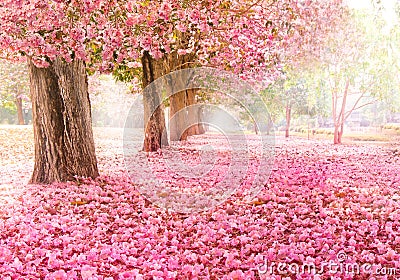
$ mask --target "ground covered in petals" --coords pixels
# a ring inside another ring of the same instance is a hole
[[[220,205],[204,212],[183,215],[164,210],[148,202],[138,193],[136,178],[130,178],[124,168],[121,131],[117,129],[95,129],[97,151],[101,176],[95,180],[84,179],[47,186],[27,185],[33,165],[33,154],[31,128],[13,128],[0,130],[1,175],[0,188],[0,279],[277,279],[386,279],[400,279],[400,162],[399,145],[394,143],[383,145],[356,144],[335,146],[326,141],[317,142],[298,139],[287,140],[276,138],[275,158],[269,181],[253,201],[243,199],[240,190]],[[303,269],[305,264],[315,269]]]

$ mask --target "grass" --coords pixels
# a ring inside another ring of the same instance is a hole
[[[377,133],[369,132],[365,133],[359,132],[344,131],[343,138],[343,142],[391,142],[400,135],[400,131],[397,133],[392,131],[388,131],[385,129],[383,129],[382,132],[375,132]],[[333,134],[324,133],[312,134],[310,131],[309,135],[307,132],[299,132],[291,131],[289,135],[304,138],[308,138],[316,140],[333,140]],[[276,135],[284,135],[284,132],[276,132]]]

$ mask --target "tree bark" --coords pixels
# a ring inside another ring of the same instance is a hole
[[[170,120],[169,124],[170,128],[170,141],[182,141],[187,140],[188,134],[187,125],[187,121],[186,98],[186,91],[181,91],[170,96]]]
[[[339,127],[336,125],[334,125],[334,144],[340,144],[339,139]]]
[[[255,119],[253,119],[253,126],[255,134],[258,135],[259,133],[259,129]]]
[[[271,134],[271,130],[273,126],[273,123],[271,118],[269,117],[268,116],[267,130],[266,134],[269,135]]]
[[[190,105],[191,106],[196,104],[196,97],[195,99],[197,89],[188,89],[186,92],[186,105],[188,108],[188,118],[189,122],[191,125],[187,130],[188,137],[189,136],[196,135],[200,134],[200,116],[198,110],[190,109]]]
[[[291,107],[289,103],[287,103],[286,106],[286,122],[285,137],[288,138],[289,136],[290,127],[291,115]]]
[[[144,94],[143,98],[144,110],[144,123],[145,137],[143,147],[144,152],[154,152],[161,148],[168,145],[164,112],[164,107],[161,101],[161,93],[153,92],[157,94]],[[145,88],[158,78],[162,76],[162,60],[156,60],[152,58],[148,51],[145,51],[142,57],[143,77],[142,82],[143,88]]]
[[[171,141],[178,141],[187,140],[188,136],[203,134],[205,133],[204,126],[200,123],[201,119],[201,112],[190,107],[191,105],[195,105],[196,103],[195,97],[197,89],[189,89],[184,92],[180,92],[170,97],[170,120],[178,111],[183,110],[186,112],[186,115],[182,112],[177,116],[174,117],[173,121],[170,121],[170,137]]]
[[[24,117],[23,114],[22,102],[22,98],[20,97],[16,97],[15,102],[15,104],[17,109],[17,113],[18,123],[20,125],[24,125],[25,123]]]
[[[38,68],[32,62],[28,61],[30,80],[30,88],[32,104],[35,151],[35,163],[31,183],[48,183],[73,180],[75,176],[95,178],[99,175],[97,165],[91,119],[91,112],[86,71],[84,62],[77,60],[71,63],[67,63],[57,58],[48,68]]]
[[[338,143],[341,144],[342,142],[342,137],[344,130],[344,121],[343,121],[340,126],[340,128],[338,134]]]
[[[334,126],[334,144],[341,144],[342,142],[342,137],[344,129],[344,123],[336,123]]]
[[[205,133],[204,127],[200,122],[200,114],[194,110],[187,107],[197,104],[196,103],[195,95],[196,96],[197,89],[189,89],[185,91],[177,93],[170,97],[170,112],[169,116],[170,122],[169,129],[170,127],[170,137],[171,141],[179,141],[186,140],[188,136]],[[186,69],[190,68],[195,63],[195,57],[193,54],[179,55],[175,52],[170,54],[165,58],[168,66],[168,72],[171,71]],[[181,110],[183,110],[178,116],[172,117]],[[174,81],[176,84],[182,81]],[[184,110],[187,113],[183,113]]]
[[[345,88],[343,94],[341,107],[339,113],[337,113],[338,106],[337,105],[339,97],[336,91],[335,90],[332,94],[332,102],[333,106],[332,111],[332,115],[334,123],[334,144],[341,144],[342,142],[342,137],[344,130],[344,124],[348,115],[346,117],[346,113],[345,111],[347,102],[348,90],[350,84],[350,80],[346,80]]]
[[[187,126],[188,122],[188,110],[185,108],[188,104],[188,91],[175,92],[174,87],[182,88],[184,82],[177,79],[171,82],[171,93],[175,93],[169,97],[170,107],[169,119],[170,141],[182,141],[186,140],[190,133]],[[167,58],[168,63],[169,67],[168,72],[187,68],[188,66],[187,62],[190,61],[190,55],[180,55],[175,52],[170,54]]]
[[[200,135],[205,133],[206,132],[205,125],[203,122],[203,106],[200,106],[197,113],[198,123],[198,134]]]

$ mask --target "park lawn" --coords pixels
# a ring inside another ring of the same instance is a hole
[[[255,199],[248,201],[242,197],[240,189],[230,198],[216,207],[205,212],[182,215],[161,209],[145,200],[136,190],[137,178],[130,178],[124,168],[121,129],[94,129],[100,176],[95,180],[80,178],[74,182],[56,183],[49,186],[27,185],[33,165],[32,127],[4,127],[0,129],[1,174],[0,199],[0,279],[240,279],[296,279],[295,268],[305,264],[315,264],[315,273],[297,273],[298,279],[366,279],[380,272],[384,279],[397,279],[392,275],[395,267],[400,273],[400,165],[398,143],[379,145],[358,144],[332,145],[329,140],[310,141],[293,137],[289,141],[277,136],[274,163],[269,180]],[[323,263],[372,265],[353,276],[345,269],[330,271]],[[192,138],[187,144],[187,149],[192,149],[191,143],[211,136],[207,135]],[[276,267],[280,263],[286,267],[278,271]]]
[[[366,132],[368,133],[350,131],[343,134],[343,143],[347,144],[351,144],[355,142],[370,142],[368,144],[374,144],[374,142],[381,144],[392,142],[396,142],[400,138],[400,134],[396,132],[388,130],[384,130],[381,132]],[[290,134],[292,136],[298,137],[306,139],[317,140],[328,140],[333,141],[333,135],[324,133],[320,134],[314,134],[314,135],[310,132],[309,134],[300,132],[291,131]],[[277,135],[282,136],[285,134],[282,132],[277,132]]]

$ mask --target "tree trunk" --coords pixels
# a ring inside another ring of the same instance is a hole
[[[90,100],[89,99],[87,77],[84,63],[78,60],[71,63],[66,63],[57,58],[48,68],[38,68],[32,62],[28,61],[30,80],[30,88],[32,104],[35,151],[35,163],[31,183],[48,183],[73,180],[75,176],[95,178],[99,175],[98,171],[92,130]]]
[[[289,136],[290,127],[291,115],[291,107],[289,103],[287,103],[286,106],[286,122],[285,137],[288,138]]]
[[[20,125],[24,125],[25,123],[24,117],[23,114],[22,102],[22,98],[20,97],[16,97],[15,102],[15,104],[17,109],[17,113],[18,123]]]
[[[253,125],[255,134],[257,134],[258,136],[259,131],[258,126],[255,120],[253,120]]]
[[[347,100],[348,93],[348,89],[350,84],[350,80],[346,80],[346,82],[343,94],[341,108],[340,107],[340,112],[337,112],[338,107],[337,105],[339,97],[336,91],[332,91],[332,102],[333,106],[332,111],[332,115],[334,123],[334,144],[341,144],[342,142],[342,137],[344,129],[344,124],[346,120],[346,112],[345,112]]]
[[[206,132],[205,125],[203,122],[203,106],[200,106],[197,113],[198,125],[198,134],[200,135],[205,133]]]
[[[186,140],[188,136],[205,133],[204,127],[200,122],[200,114],[194,110],[186,107],[196,104],[195,96],[198,89],[187,89],[186,91],[177,93],[170,97],[170,113],[169,117],[170,121],[170,137],[171,141],[177,141]],[[166,63],[168,66],[168,73],[172,71],[186,69],[190,68],[194,63],[196,59],[196,56],[192,54],[180,55],[176,52],[172,52],[166,58]],[[183,111],[179,113],[179,116],[175,114],[183,109]],[[183,81],[174,81],[175,84]]]
[[[182,141],[187,140],[188,135],[187,124],[186,100],[186,91],[181,91],[170,96],[170,114],[169,118],[170,120],[169,124],[170,128],[170,141]]]
[[[143,147],[144,152],[154,152],[161,148],[168,145],[168,142],[166,130],[164,113],[161,93],[155,91],[151,94],[144,94],[143,98],[144,110],[144,123],[145,137]],[[145,88],[158,78],[162,76],[162,61],[154,60],[151,56],[148,51],[145,51],[142,57],[143,76],[142,83],[144,88]]]
[[[342,143],[340,142],[341,140],[339,136],[339,127],[336,123],[334,126],[334,144],[338,144]]]
[[[194,89],[190,89],[180,92],[176,92],[175,94],[171,95],[169,99],[170,103],[169,125],[170,131],[170,141],[182,141],[187,140],[187,137],[196,133],[191,126],[189,128],[188,124],[192,124],[195,123],[193,114],[193,110],[188,110],[187,106],[194,105],[195,101],[195,93]],[[190,65],[186,63],[191,62],[191,55],[179,55],[175,52],[170,54],[167,59],[169,66],[169,71],[173,71],[181,69],[186,69]],[[175,92],[174,87],[183,88],[183,81],[177,80],[171,81],[171,93]],[[178,86],[179,82],[181,84]]]
[[[334,125],[334,144],[341,144],[342,142],[342,137],[344,129],[344,123],[342,123],[336,122]]]
[[[338,132],[338,144],[341,144],[342,142],[342,137],[344,129],[344,122],[342,122],[340,126],[340,128]]]
[[[273,126],[273,123],[271,118],[269,117],[268,116],[267,130],[266,134],[269,135],[271,134],[271,130]]]
[[[201,117],[201,112],[190,107],[191,105],[195,105],[196,103],[195,99],[196,89],[189,89],[183,92],[180,92],[170,97],[170,137],[171,141],[178,141],[187,140],[188,136],[196,135],[205,133],[204,126],[200,123]],[[172,119],[175,114],[181,110],[183,111],[177,115]],[[182,112],[186,112],[186,114]]]
[[[196,93],[196,89],[190,89],[186,90],[186,105],[188,108],[187,113],[188,111],[188,118],[190,126],[187,130],[187,135],[189,136],[196,135],[200,134],[200,118],[198,110],[191,109],[190,106],[196,104],[196,100],[195,97]]]

